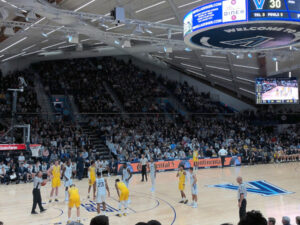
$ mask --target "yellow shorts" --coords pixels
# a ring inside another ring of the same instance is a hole
[[[193,160],[194,164],[196,162],[198,162],[198,158],[193,158]]]
[[[183,183],[179,183],[179,186],[178,187],[180,191],[184,191],[185,187],[185,184]]]
[[[52,181],[52,188],[56,188],[61,186],[61,179],[59,178],[53,178]]]
[[[119,200],[122,201],[127,201],[129,197],[129,191],[125,191],[127,192],[121,192]]]
[[[80,200],[80,198],[78,197],[74,198],[70,198],[69,201],[69,205],[68,203],[69,208],[73,208],[75,206],[77,208],[79,208],[81,203]]]
[[[90,186],[94,184],[96,180],[96,178],[92,177],[89,179],[89,184]]]

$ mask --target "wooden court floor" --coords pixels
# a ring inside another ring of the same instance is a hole
[[[262,187],[265,192],[275,194],[271,196],[264,196],[260,193],[248,193],[248,205],[247,210],[260,210],[266,218],[272,216],[279,220],[284,216],[290,216],[294,224],[294,217],[300,215],[300,163],[296,162],[281,164],[260,165],[245,167],[238,167],[198,170],[197,172],[199,195],[198,208],[194,209],[189,206],[178,203],[180,199],[178,188],[178,181],[176,177],[176,172],[163,172],[157,174],[156,192],[152,195],[150,191],[151,182],[141,183],[139,174],[133,176],[130,186],[131,202],[128,216],[120,218],[115,216],[118,205],[116,192],[114,188],[114,181],[115,177],[109,177],[108,180],[111,191],[111,197],[107,201],[109,212],[107,214],[112,225],[133,225],[141,221],[147,222],[152,219],[158,220],[164,225],[218,225],[225,222],[231,222],[235,224],[238,222],[238,216],[237,195],[235,190],[213,187],[208,185],[229,184],[237,185],[235,180],[237,176],[242,176],[246,182],[263,180],[277,187],[286,191],[286,193],[279,193],[274,192],[274,188]],[[32,183],[28,184],[10,185],[0,185],[0,219],[7,225],[14,225],[18,224],[27,225],[43,225],[66,224],[67,218],[67,205],[64,201],[64,190],[61,186],[59,197],[60,202],[56,203],[48,203],[50,188],[50,183],[43,187],[41,191],[44,205],[47,210],[44,214],[32,215],[30,213],[32,202]],[[75,184],[79,187],[82,202],[81,213],[82,223],[88,225],[91,218],[96,216],[94,202],[87,199],[87,179],[79,182],[75,180]],[[191,199],[189,182],[186,188],[186,193],[189,199]]]

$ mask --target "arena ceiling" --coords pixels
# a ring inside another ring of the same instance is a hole
[[[295,47],[269,52],[247,53],[234,52],[220,53],[211,51],[191,50],[184,44],[182,34],[183,27],[182,23],[184,15],[190,10],[200,4],[209,3],[213,0],[0,0],[1,31],[0,36],[0,57],[1,63],[26,57],[39,57],[42,61],[45,57],[60,54],[81,54],[85,52],[119,55],[132,55],[136,57],[141,57],[156,61],[160,60],[189,74],[210,83],[211,85],[226,88],[239,96],[243,96],[254,99],[254,81],[256,77],[273,75],[292,72],[292,76],[298,76],[299,50]],[[126,15],[126,21],[122,22],[117,26],[109,13],[115,7],[124,7]]]

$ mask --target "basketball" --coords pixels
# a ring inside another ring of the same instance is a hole
[[[47,182],[45,181],[44,180],[41,184],[41,186],[45,186]]]

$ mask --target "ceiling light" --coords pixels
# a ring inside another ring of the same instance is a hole
[[[46,17],[44,17],[40,19],[39,20],[32,24],[28,27],[27,27],[24,29],[25,31],[29,29],[33,26],[43,21]]]
[[[185,70],[187,71],[200,76],[205,77],[207,76],[205,75],[194,71],[187,69],[189,70]]]
[[[169,32],[167,34],[163,34],[155,35],[158,37],[166,36],[170,35]],[[175,33],[171,33],[171,35],[182,34],[182,32],[173,32]]]
[[[61,46],[57,48],[62,49],[71,47],[75,47],[77,45],[75,44],[70,44],[72,45]]]
[[[121,24],[121,25],[114,26],[106,29],[106,31],[115,29],[121,27],[125,26],[125,24]]]
[[[178,8],[182,8],[190,5],[193,4],[203,1],[201,0],[198,0],[191,2],[178,6]]]
[[[23,52],[28,50],[28,49],[32,48],[36,46],[36,44],[34,44],[22,50]]]
[[[171,18],[160,20],[155,22],[157,23],[161,23],[173,20],[175,19],[175,17],[171,17]]]
[[[0,58],[4,57],[4,55],[1,55]]]
[[[74,12],[76,12],[85,7],[89,5],[94,2],[96,1],[94,0],[92,0],[83,5],[75,9]]]
[[[188,60],[190,60],[190,58],[177,56],[174,56],[174,58]]]
[[[245,68],[258,70],[261,69],[257,67],[247,66],[243,65],[233,64],[234,65],[232,66]]]
[[[242,88],[238,88],[241,90],[251,94],[256,95],[255,92]]]
[[[51,31],[45,34],[47,35],[47,36],[59,30],[65,26],[63,26],[56,28],[56,29]]]
[[[193,68],[201,70],[203,69],[200,67],[198,67],[196,66],[183,63],[181,63],[181,65]]]
[[[215,58],[226,59],[226,57],[225,56],[221,56],[209,55],[200,55],[203,57],[211,58]]]
[[[189,48],[185,48],[184,50],[188,52],[189,52],[193,51]]]
[[[84,39],[79,42],[82,42],[89,41],[91,39],[88,38],[86,39]]]
[[[120,42],[119,40],[115,40],[114,42],[117,46],[118,44],[119,46]]]
[[[256,83],[254,82],[256,81],[245,78],[237,76],[236,78],[240,80],[247,81],[247,82]]]
[[[248,58],[252,58],[253,57],[252,53],[248,53]]]
[[[150,34],[154,33],[150,30],[145,28],[145,31]]]
[[[59,45],[64,44],[67,42],[65,41],[58,43],[42,48],[42,50],[45,50]]]
[[[46,52],[42,52],[38,54],[40,55],[47,56],[58,55],[62,53],[64,53],[60,50],[57,51]]]
[[[28,53],[23,54],[22,56],[26,56],[34,54],[41,52],[43,52],[43,50],[40,50],[36,51]]]
[[[21,42],[27,39],[27,37],[25,37],[21,39],[12,44],[1,50],[0,51],[1,52],[2,52],[14,46],[15,45],[16,45]]]
[[[227,71],[229,71],[229,69],[215,66],[210,65],[206,65],[206,67],[216,69]]]
[[[14,55],[2,60],[2,62],[4,62],[12,59],[24,54],[24,52],[21,52],[21,53]]]
[[[230,79],[225,78],[214,74],[209,74],[213,77],[227,81],[232,82],[232,80]]]
[[[156,3],[152,5],[146,7],[136,11],[135,13],[140,13],[141,12],[149,9],[157,6],[162,4],[166,3],[166,1],[162,1],[157,3]]]

